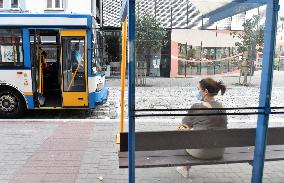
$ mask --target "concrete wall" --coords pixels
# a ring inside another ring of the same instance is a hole
[[[68,0],[67,6],[67,10],[66,11],[70,13],[84,13],[82,14],[86,13],[90,14],[91,12],[91,0],[79,0],[81,1],[75,0]]]
[[[44,9],[46,8],[46,1],[44,0],[26,0],[26,8],[29,12],[30,13],[44,13]]]
[[[47,10],[46,0],[26,0],[26,9],[31,13],[65,13],[70,14],[68,13],[81,14],[91,14],[91,2],[92,0],[63,0],[63,9],[58,10],[48,9]],[[95,0],[92,1],[94,1],[93,5],[94,7],[94,11],[95,13]]]
[[[178,48],[178,42],[172,41],[171,42],[171,62],[170,73],[170,77],[177,77],[178,75],[178,51],[179,53]]]
[[[3,9],[0,9],[1,11],[10,10],[11,8],[11,0],[3,0]],[[26,1],[24,0],[19,0],[19,8],[17,9],[22,10],[26,10]]]

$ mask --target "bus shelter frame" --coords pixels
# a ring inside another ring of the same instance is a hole
[[[236,14],[240,13],[240,11],[246,11],[253,8],[249,6],[240,8],[240,3],[249,3],[262,5],[266,4],[267,7],[266,12],[264,39],[263,61],[261,78],[259,102],[259,108],[260,106],[257,122],[253,166],[251,182],[254,183],[260,183],[262,182],[267,135],[269,119],[271,112],[270,104],[271,100],[271,96],[273,76],[273,60],[275,53],[275,48],[277,25],[278,12],[280,8],[279,0],[233,0],[231,3],[223,7],[208,13],[208,16],[211,17],[211,21],[217,21]],[[120,19],[123,24],[123,30],[126,31],[126,21],[128,24],[127,41],[128,47],[127,51],[128,71],[128,127],[129,131],[128,136],[128,162],[129,166],[128,171],[128,183],[135,183],[135,68],[136,64],[135,45],[135,0],[123,0],[122,6],[120,14]],[[123,131],[123,122],[121,128]],[[122,50],[126,52],[126,48]],[[126,57],[123,61],[126,62]],[[124,80],[125,76],[122,77]],[[123,110],[124,106],[121,107]],[[126,34],[125,39],[126,41]]]

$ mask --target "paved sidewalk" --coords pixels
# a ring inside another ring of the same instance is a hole
[[[99,182],[110,183],[122,183],[127,182],[127,169],[119,169],[117,155],[118,147],[115,143],[115,137],[119,124],[118,120],[57,120],[53,122],[48,120],[36,121],[31,121],[27,120],[27,122],[12,121],[6,122],[0,122],[0,183],[36,183],[40,182],[59,183],[95,183]],[[229,165],[194,166],[191,170],[190,175],[190,180],[184,178],[177,173],[174,168],[164,168],[136,169],[137,183],[153,183],[157,182],[166,183],[185,183],[189,182],[204,183],[219,183],[223,182],[227,183],[232,182],[236,183],[245,182],[250,182],[251,174],[251,166],[247,164],[233,164]],[[265,164],[264,178],[264,182],[269,183],[284,183],[284,160],[277,162],[270,162]],[[149,130],[158,129],[163,130],[175,128],[176,122],[172,121],[160,123],[158,120],[152,121],[150,120],[142,122],[137,120],[137,130]]]

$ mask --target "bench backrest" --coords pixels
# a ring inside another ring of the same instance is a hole
[[[207,130],[185,131],[160,131],[138,132],[135,133],[135,146],[136,151],[146,151],[165,150],[188,149],[210,148],[227,147],[235,147],[254,146],[255,142],[256,128],[249,128],[247,129],[235,129],[213,130]],[[267,145],[279,145],[284,144],[284,127],[279,127],[275,128],[269,128],[268,132]],[[128,133],[120,133],[120,152],[128,151]]]

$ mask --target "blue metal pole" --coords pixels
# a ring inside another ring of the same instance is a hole
[[[134,115],[135,105],[135,68],[136,64],[135,57],[135,0],[128,0],[128,115],[129,113],[128,122],[129,127],[128,140],[128,146],[129,152],[128,150],[129,175],[128,182],[131,183],[135,183],[135,119]]]
[[[30,49],[30,33],[28,28],[24,28],[22,32],[23,32],[23,43],[24,59],[24,66],[27,68],[31,68],[31,64]]]
[[[270,108],[271,92],[272,88],[273,68],[273,63],[275,51],[275,44],[276,36],[277,22],[279,6],[279,0],[267,0],[267,5],[265,26],[264,45],[264,55],[263,59],[261,81],[260,92],[259,107],[266,107],[258,112],[266,112],[263,114],[259,114],[257,124],[255,144],[254,157],[253,165],[252,178],[251,183],[261,183],[262,181],[264,164],[265,154],[267,135],[268,124],[269,120]]]

